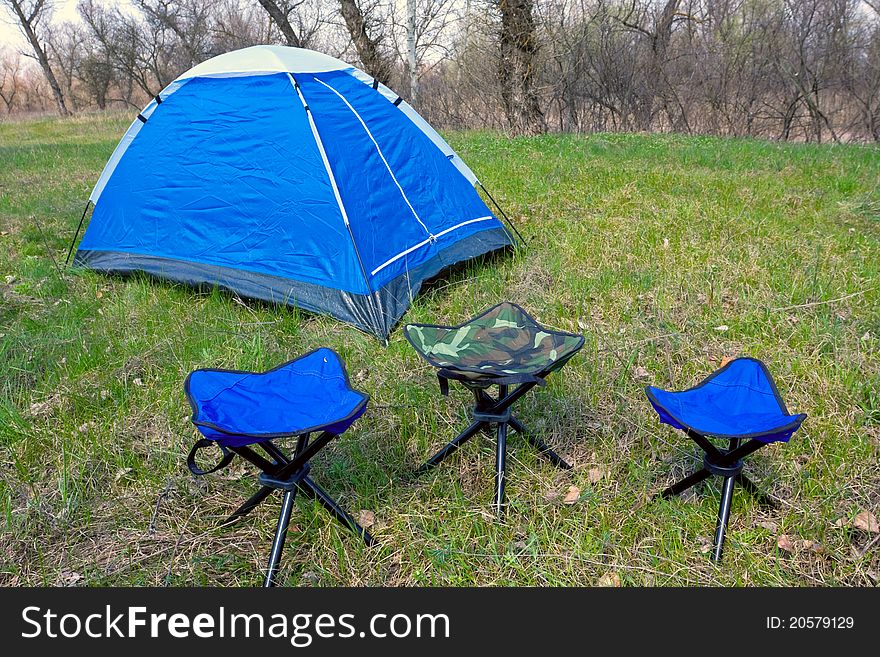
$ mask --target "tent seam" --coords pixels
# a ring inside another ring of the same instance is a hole
[[[350,103],[343,94],[327,83],[315,76],[312,76],[314,80],[329,89],[341,99],[355,116],[374,145],[376,150],[383,162],[386,169],[400,192],[410,211],[425,231],[431,241],[436,237],[421,219],[411,203],[384,155],[374,136],[358,112]]]

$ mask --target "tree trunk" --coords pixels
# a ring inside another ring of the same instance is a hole
[[[40,44],[33,26],[35,19],[39,17],[39,7],[31,15],[27,16],[20,0],[9,0],[9,4],[18,18],[22,30],[34,51],[35,56],[54,95],[60,116],[69,116],[70,112],[67,107],[59,84],[50,63],[46,52]]]
[[[416,0],[407,0],[407,65],[409,78],[410,94],[410,103],[414,106],[418,103],[418,87],[417,48],[416,31],[417,27]]]
[[[538,45],[535,23],[532,12],[532,0],[497,0],[501,15],[500,49],[501,53],[499,72],[502,101],[510,129],[515,135],[532,135],[543,134],[548,130],[535,85]]]
[[[359,5],[357,0],[340,0],[340,9],[348,30],[357,52],[366,72],[384,84],[389,85],[392,69],[391,62],[380,50],[381,37],[371,37],[367,29],[367,21]]]
[[[284,12],[274,0],[258,0],[260,4],[266,11],[272,20],[282,33],[288,46],[297,47],[302,47],[301,41],[290,23],[288,14]]]
[[[668,83],[664,69],[666,64],[668,47],[671,40],[673,22],[681,0],[667,0],[657,20],[651,40],[651,51],[646,82],[647,86],[647,96],[642,106],[642,112],[639,118],[639,128],[647,131],[652,129],[656,102],[658,98],[665,105],[668,100],[667,95]]]

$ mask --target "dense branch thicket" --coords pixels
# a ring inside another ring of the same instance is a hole
[[[131,0],[125,8],[93,0],[79,1],[80,22],[60,24],[43,17],[38,34],[24,34],[44,52],[46,66],[32,47],[27,54],[53,73],[55,84],[9,48],[0,53],[0,113],[58,110],[59,95],[70,111],[141,105],[188,67],[218,53],[258,43],[286,43],[317,49],[357,64],[406,95],[418,87],[418,110],[441,127],[502,129],[520,135],[546,131],[667,131],[760,137],[805,141],[880,141],[880,3],[861,0],[415,0],[415,21],[402,0]],[[417,75],[411,76],[414,43]]]

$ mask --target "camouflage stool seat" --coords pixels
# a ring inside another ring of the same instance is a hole
[[[503,515],[505,499],[506,442],[507,430],[509,425],[556,466],[566,469],[571,467],[537,436],[528,432],[524,425],[511,413],[511,405],[537,385],[545,385],[545,377],[564,366],[584,344],[583,336],[545,328],[515,303],[504,302],[458,326],[412,324],[405,326],[405,335],[417,352],[437,370],[442,394],[448,394],[448,380],[459,381],[473,392],[476,403],[471,424],[420,468],[420,473],[432,468],[480,431],[497,427],[495,505],[498,516]],[[494,385],[498,385],[498,396],[494,396],[487,390]]]

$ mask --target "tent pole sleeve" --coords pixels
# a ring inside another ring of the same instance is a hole
[[[91,200],[88,200],[77,228],[74,236],[71,242],[65,262],[65,265],[68,265],[75,245],[81,230],[87,213],[91,204]]]
[[[528,244],[510,219],[491,194],[480,181],[476,182],[502,216],[507,224],[513,231],[522,244],[524,245]]]

